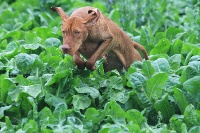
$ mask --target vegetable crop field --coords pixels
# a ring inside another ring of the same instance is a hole
[[[0,0],[0,132],[5,133],[109,133],[200,133],[200,0],[194,0],[97,0]],[[63,55],[60,49],[62,45],[61,25],[62,21],[58,14],[51,11],[51,6],[59,6],[63,8],[69,16],[76,9],[87,5],[99,8],[101,12],[111,19],[120,27],[135,41],[143,45],[146,49],[149,55],[150,60],[137,61],[132,64],[129,69],[121,72],[114,70],[105,73],[103,69],[103,60],[101,59],[96,63],[97,69],[93,71],[77,69],[70,55]]]

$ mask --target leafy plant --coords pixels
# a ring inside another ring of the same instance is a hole
[[[131,0],[119,1],[113,0],[103,1],[93,0],[92,2],[86,1],[63,0],[55,1],[57,0],[40,1],[16,0],[0,1],[0,91],[0,132],[39,132],[43,133],[64,132],[97,132],[101,133],[108,132],[143,132],[187,132],[191,133],[200,131],[200,86],[199,82],[200,78],[200,50],[199,46],[200,32],[199,26],[200,22],[199,1],[177,0],[179,1],[161,0]],[[115,70],[105,73],[103,69],[102,60],[99,60],[97,64],[97,70],[93,71],[77,69],[70,55],[63,55],[59,47],[62,43],[61,31],[60,30],[61,20],[58,15],[50,11],[50,6],[61,6],[69,15],[74,9],[87,5],[97,7],[107,16],[115,22],[134,40],[144,45],[149,54],[150,60],[137,61],[133,63],[127,71],[119,72]]]

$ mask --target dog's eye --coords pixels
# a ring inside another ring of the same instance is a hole
[[[66,35],[66,31],[62,31],[63,35]]]
[[[79,31],[75,30],[73,31],[75,35],[77,35],[81,32]]]

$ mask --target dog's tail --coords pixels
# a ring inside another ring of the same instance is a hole
[[[143,46],[138,43],[134,42],[134,48],[138,50],[142,51],[143,54],[146,60],[150,60],[149,59],[146,49],[143,47],[145,46]]]

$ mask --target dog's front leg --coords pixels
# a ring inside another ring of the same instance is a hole
[[[108,47],[111,42],[113,38],[112,36],[110,37],[109,37],[104,41],[103,42],[98,48],[95,52],[87,61],[85,65],[87,69],[92,70],[96,69],[95,68],[94,66],[97,60],[102,57],[106,54],[107,54],[108,50],[109,52],[109,47]]]
[[[74,63],[75,63],[78,69],[84,69],[85,67],[85,63],[82,58],[81,58],[79,53],[75,53],[73,56]]]

